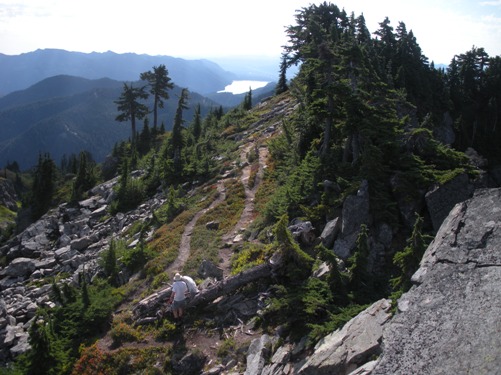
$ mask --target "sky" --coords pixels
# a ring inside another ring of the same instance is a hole
[[[287,40],[285,28],[295,23],[294,16],[297,10],[321,2],[308,0],[143,0],[139,1],[115,0],[0,0],[0,54],[15,55],[39,49],[54,48],[87,53],[112,51],[118,53],[134,52],[139,54],[162,55],[186,58],[247,57],[254,56],[279,57]],[[483,47],[490,56],[501,55],[501,0],[340,0],[331,2],[348,13],[363,14],[370,32],[374,32],[387,16],[395,30],[400,20],[405,23],[408,31],[412,30],[425,56],[437,64],[449,64],[453,56],[470,50],[472,46]]]

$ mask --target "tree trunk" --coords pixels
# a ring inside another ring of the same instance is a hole
[[[209,303],[221,296],[235,291],[241,287],[262,278],[270,277],[272,269],[269,263],[264,263],[242,272],[232,277],[227,278],[202,291],[188,302],[188,307],[194,307],[203,304]]]
[[[188,308],[190,308],[210,303],[220,296],[231,293],[244,286],[259,279],[270,277],[277,266],[280,266],[280,263],[275,265],[272,261],[254,267],[231,277],[229,277],[203,290],[192,299],[188,301]],[[166,305],[171,293],[171,288],[170,286],[147,297],[139,302],[133,309],[133,315],[137,323],[147,322],[151,322],[153,317],[157,315],[157,311]]]

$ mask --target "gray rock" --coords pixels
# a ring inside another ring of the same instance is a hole
[[[439,230],[440,226],[451,210],[456,204],[470,198],[473,192],[473,187],[469,182],[468,176],[464,173],[457,176],[443,185],[441,186],[437,186],[425,195],[426,204],[431,218],[434,229]]]
[[[470,147],[466,149],[465,153],[468,157],[469,158],[471,163],[478,168],[485,168],[488,164],[488,160],[482,156],[475,150]]]
[[[272,340],[270,336],[265,334],[258,338],[253,340],[248,350],[247,357],[247,364],[246,369],[244,375],[261,375],[263,371],[266,362],[270,354],[272,344]]]
[[[300,243],[307,245],[311,245],[314,241],[316,237],[314,231],[314,229],[310,221],[303,221],[298,219],[294,219],[288,229],[292,234],[293,238]]]
[[[314,353],[309,357],[304,365],[299,369],[298,374],[304,375],[341,374],[347,374],[369,361],[375,355],[379,355],[381,352],[380,342],[383,334],[383,327],[390,318],[390,300],[383,299],[375,303],[351,320],[342,328],[327,336],[317,343]]]
[[[223,277],[223,270],[212,262],[204,259],[201,263],[200,268],[199,266],[198,274],[203,278],[214,278],[220,281]]]
[[[322,232],[320,237],[322,241],[322,244],[327,248],[332,248],[333,244],[341,229],[341,222],[340,218],[335,218],[327,223],[324,228]]]
[[[490,175],[494,181],[497,187],[501,186],[501,165],[499,165],[491,168],[489,172]]]
[[[45,269],[54,267],[57,263],[55,258],[51,257],[41,260],[35,261],[35,267],[37,270],[40,269]]]
[[[3,177],[0,181],[0,205],[5,207],[14,212],[18,210],[17,203],[18,198],[15,190],[14,185],[11,180],[3,179]]]
[[[74,249],[80,251],[84,250],[86,248],[95,242],[95,238],[91,238],[91,236],[83,236],[85,237],[74,239],[76,240],[71,241],[70,245],[71,249]]]
[[[501,315],[501,189],[478,190],[474,197],[455,206],[443,223],[435,238],[426,251],[419,270],[413,275],[414,286],[397,301],[400,311],[384,329],[384,352],[373,371],[372,375],[401,374],[498,374],[501,367]]]
[[[377,360],[373,360],[373,361],[368,362],[350,373],[347,375],[370,375],[372,372],[374,368],[377,363]]]
[[[451,145],[455,142],[455,138],[454,123],[452,118],[449,112],[445,112],[443,115],[442,122],[433,128],[433,136],[440,142],[447,145]]]
[[[350,257],[352,250],[355,248],[356,242],[359,233],[358,231],[342,238],[339,238],[335,241],[333,250],[336,255],[342,259],[345,260]]]
[[[393,232],[391,226],[385,223],[382,223],[379,227],[377,233],[377,240],[386,248],[390,248],[391,245],[393,240]]]
[[[346,236],[359,231],[362,224],[369,224],[369,188],[367,180],[363,180],[359,189],[356,195],[351,195],[346,198],[343,204],[342,213],[342,226],[341,228],[343,236]]]
[[[209,221],[211,222],[207,222],[205,226],[206,226],[206,229],[211,230],[218,230],[219,228],[220,223],[216,221]]]
[[[35,271],[36,265],[36,261],[32,259],[28,258],[16,258],[3,270],[0,273],[0,275],[15,278],[21,277],[22,278],[27,277]]]
[[[31,349],[31,347],[29,343],[29,335],[26,333],[24,334],[18,338],[18,340],[17,344],[10,349],[10,353],[13,358],[25,353]]]

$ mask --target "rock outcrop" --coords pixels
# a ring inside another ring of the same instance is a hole
[[[342,327],[319,341],[311,353],[306,352],[302,343],[285,342],[272,353],[260,350],[246,360],[250,373],[273,374],[399,375],[415,374],[498,374],[501,367],[501,282],[501,189],[485,189],[477,191],[472,198],[456,205],[446,218],[436,236],[423,257],[420,268],[413,276],[414,286],[397,301],[398,312],[391,318],[391,302],[385,299],[376,302]],[[263,339],[259,337],[253,346],[259,348]],[[265,338],[270,342],[277,338]],[[266,359],[268,364],[260,366]]]
[[[12,211],[17,211],[17,202],[18,198],[16,193],[14,187],[13,183],[9,180],[0,177],[0,205],[5,207]]]
[[[415,286],[398,300],[399,313],[386,325],[383,337],[383,353],[373,371],[372,375],[404,374],[497,374],[501,365],[501,189],[478,190],[473,198],[455,206],[443,223],[434,240],[428,248],[423,258],[420,269],[413,276]]]

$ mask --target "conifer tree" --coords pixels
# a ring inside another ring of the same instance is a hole
[[[116,117],[116,121],[122,122],[131,120],[131,139],[133,144],[135,144],[136,136],[136,121],[144,118],[149,112],[148,107],[139,101],[142,99],[147,99],[148,95],[145,91],[145,87],[136,88],[132,86],[132,82],[129,86],[124,82],[122,93],[119,98],[115,103],[120,114]]]
[[[279,77],[278,82],[275,89],[275,94],[278,95],[282,93],[287,91],[288,89],[286,74],[287,70],[287,59],[285,53],[282,58],[282,61],[280,67]]]
[[[393,258],[393,262],[398,268],[400,274],[392,280],[392,282],[394,289],[405,293],[411,286],[411,277],[418,268],[421,260],[428,245],[432,239],[432,237],[422,233],[423,217],[416,215],[416,221],[415,221],[411,236],[407,241],[407,246],[402,250],[396,253]]]
[[[181,153],[184,146],[183,134],[182,133],[184,120],[183,119],[183,111],[188,108],[187,102],[189,93],[187,88],[183,88],[179,97],[172,132],[171,143],[171,147],[173,155],[174,162],[178,167],[178,173],[182,167],[180,166],[181,158]]]
[[[192,133],[195,140],[195,143],[200,138],[202,130],[202,126],[201,111],[200,103],[198,103],[195,108],[195,112],[192,124]]]
[[[91,305],[89,304],[91,303],[88,289],[85,273],[82,276],[82,303],[85,309],[86,308]]]
[[[151,146],[152,131],[150,131],[149,125],[149,121],[147,117],[145,117],[143,125],[143,128],[139,136],[138,144],[137,145],[137,149],[140,155],[142,155],[146,154],[149,150]]]
[[[48,153],[43,155],[39,154],[38,164],[35,170],[33,182],[31,208],[32,206],[32,217],[35,221],[42,216],[49,208],[54,194],[57,169],[54,162]]]
[[[54,336],[51,330],[48,314],[39,314],[35,317],[34,321],[29,330],[29,341],[31,348],[28,354],[29,362],[26,374],[31,375],[59,373],[61,372],[59,357],[55,344]]]
[[[83,193],[84,192],[94,186],[96,179],[93,169],[94,165],[93,164],[92,158],[88,152],[82,151],[79,155],[79,161],[78,166],[77,175],[73,183],[72,194],[71,200],[75,201],[81,198]]]
[[[356,303],[365,303],[369,300],[373,285],[372,284],[372,278],[368,271],[369,244],[368,239],[368,227],[363,223],[360,228],[360,231],[356,241],[356,247],[352,256],[349,260],[351,264],[349,268],[350,274],[350,288],[354,295]]]
[[[104,259],[104,270],[106,274],[109,278],[111,284],[115,286],[117,285],[118,277],[118,270],[116,252],[116,240],[111,240],[108,250],[105,254]]]
[[[242,104],[242,108],[245,110],[250,110],[252,107],[252,90],[250,87],[249,90],[245,96],[243,101]]]
[[[171,81],[171,79],[168,75],[168,70],[164,64],[157,66],[159,67],[154,66],[152,71],[143,72],[140,75],[141,80],[147,81],[150,87],[150,92],[153,96],[154,100],[153,107],[153,126],[156,127],[158,122],[157,123],[158,115],[158,108],[164,108],[164,103],[163,99],[167,100],[169,97],[168,90],[173,89],[174,85]]]
[[[345,12],[341,12],[337,6],[325,2],[319,5],[312,5],[299,11],[296,16],[296,25],[287,27],[287,33],[289,37],[289,44],[284,48],[289,57],[288,65],[302,63],[301,70],[304,78],[306,90],[305,96],[312,114],[312,123],[323,123],[323,138],[319,152],[325,158],[331,145],[333,125],[337,108],[335,101],[335,92],[343,89],[342,78],[337,76],[335,68],[339,61],[337,47],[341,40],[341,35],[349,30],[349,22]]]

